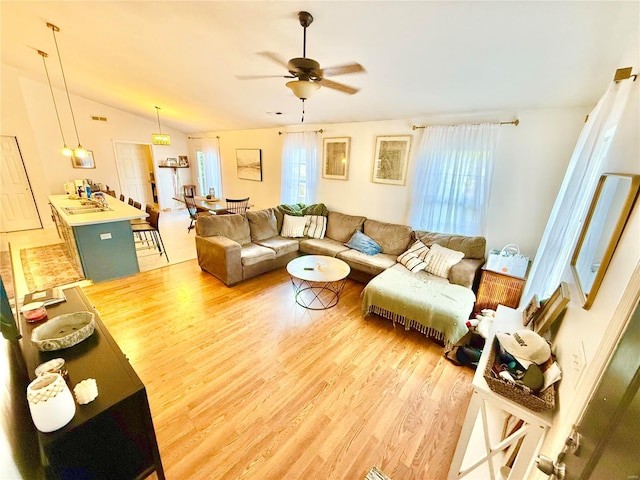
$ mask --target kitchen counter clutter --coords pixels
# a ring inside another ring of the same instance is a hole
[[[65,223],[70,226],[82,226],[94,224],[107,223],[147,217],[147,213],[125,203],[113,197],[107,196],[107,209],[103,211],[97,211],[89,205],[82,205],[87,202],[87,198],[77,199],[72,199],[67,195],[52,195],[48,197],[50,203],[57,211],[61,216]],[[82,207],[86,208],[87,213],[83,213]]]
[[[74,263],[78,271],[87,279],[98,282],[139,273],[139,268],[130,220],[148,217],[147,213],[109,196],[106,196],[107,204],[88,203],[86,199],[73,199],[66,195],[52,195],[48,197],[52,214],[60,237],[63,241],[67,253]]]

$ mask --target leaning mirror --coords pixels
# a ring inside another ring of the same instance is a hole
[[[616,174],[603,174],[599,181],[590,206],[572,258],[571,265],[578,289],[582,297],[584,309],[589,309],[593,302],[607,269],[633,206],[640,184],[640,175]]]

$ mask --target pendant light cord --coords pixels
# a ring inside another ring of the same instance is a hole
[[[61,70],[66,92],[70,109],[75,131],[77,140],[80,146],[80,142],[76,122],[73,110],[71,104],[69,92],[64,72],[60,54],[55,33],[55,29],[53,25],[51,28],[57,53],[59,60]]]
[[[154,106],[156,110],[157,116],[157,120],[159,129],[159,133],[162,134],[160,122],[159,117],[159,113],[160,107],[156,106]]]
[[[45,52],[38,50],[38,52],[42,57],[47,79],[50,89],[54,105],[54,108],[56,115],[59,127],[63,141],[64,147],[67,147],[66,143],[57,107],[52,86],[45,59],[47,55]]]

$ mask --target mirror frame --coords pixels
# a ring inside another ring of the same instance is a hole
[[[571,260],[571,267],[577,287],[582,299],[584,309],[589,309],[593,303],[597,292],[602,282],[612,257],[631,212],[640,186],[640,175],[630,174],[604,173],[600,178],[594,194]],[[590,291],[585,294],[576,265],[593,216],[601,196],[606,180],[613,177],[630,178],[630,183],[626,196],[599,266],[593,281]]]

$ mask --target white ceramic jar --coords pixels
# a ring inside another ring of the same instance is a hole
[[[44,373],[32,381],[27,387],[27,398],[32,418],[35,425],[38,430],[45,433],[51,432],[62,428],[72,420],[75,414],[76,409],[74,399],[65,381],[61,375],[57,373]]]

